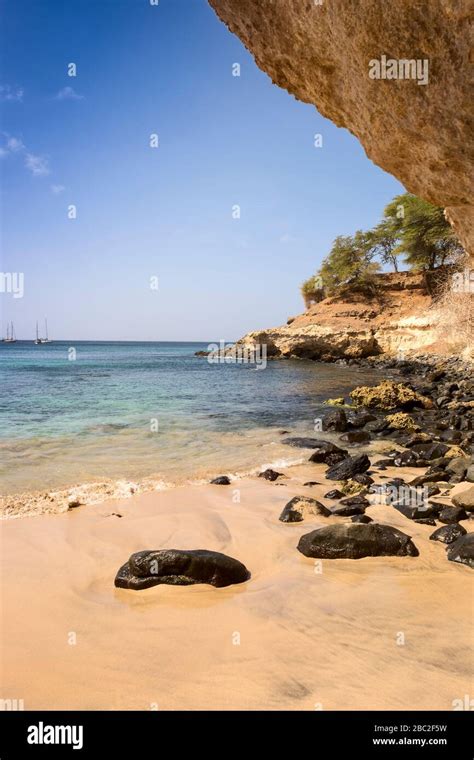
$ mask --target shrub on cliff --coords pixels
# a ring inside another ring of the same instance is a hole
[[[390,230],[398,242],[391,253],[398,255],[404,254],[406,263],[413,269],[426,270],[431,270],[444,265],[453,263],[463,254],[463,250],[444,214],[443,209],[435,206],[409,193],[406,193],[395,197],[385,209],[385,217],[382,223]]]
[[[370,241],[365,232],[357,231],[354,236],[338,236],[334,242],[329,254],[323,261],[319,274],[325,291],[329,294],[336,292],[342,286],[359,286],[370,289],[372,285],[373,275],[379,270],[379,265],[373,260],[374,256],[372,250]]]
[[[318,301],[324,296],[343,291],[345,287],[361,289],[369,294],[374,292],[373,274],[381,268],[379,262],[398,271],[398,258],[403,255],[410,268],[427,272],[459,262],[465,253],[445,217],[443,210],[409,193],[404,193],[394,198],[385,208],[384,217],[373,229],[365,232],[359,230],[352,236],[340,236],[336,238],[318,273],[303,283],[301,290],[306,306]],[[427,289],[431,292],[426,273]]]
[[[324,291],[322,282],[322,278],[318,275],[314,275],[307,280],[302,284],[300,289],[307,309],[314,303],[316,303],[324,298]]]

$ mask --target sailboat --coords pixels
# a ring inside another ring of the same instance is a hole
[[[17,339],[15,334],[13,322],[12,321],[9,325],[7,322],[7,337],[2,339],[2,342],[7,343],[16,343]]]
[[[38,322],[36,322],[36,338],[34,342],[37,345],[42,344],[46,344],[51,342],[48,337],[48,332],[47,321],[45,318],[45,337],[43,338],[39,337]]]

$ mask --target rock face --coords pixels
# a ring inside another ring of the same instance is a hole
[[[250,0],[208,0],[232,33],[236,33],[255,58],[257,65],[269,75],[274,83],[286,89],[298,99],[315,105],[320,113],[338,126],[347,128],[359,139],[371,160],[398,178],[408,190],[439,206],[447,207],[447,214],[465,248],[474,256],[474,199],[472,153],[473,118],[469,103],[470,39],[470,15],[472,7],[468,0],[431,0],[422,3],[392,0],[388,14],[386,4],[375,0],[359,0],[356,6],[344,0],[317,3],[306,0],[275,0],[270,10],[267,3]],[[425,86],[412,78],[378,79],[369,77],[370,60],[380,60],[382,55],[394,59],[428,60],[428,82]]]
[[[369,556],[418,556],[419,552],[409,536],[394,528],[376,523],[365,524],[361,523],[349,523],[342,525],[332,525],[318,529],[302,536],[298,544],[298,550],[308,557],[332,559],[342,558],[357,559]]]
[[[217,587],[221,587],[244,582],[250,578],[250,574],[246,567],[239,561],[221,553],[205,550],[183,550],[166,549],[153,551],[143,551],[132,554],[128,561],[119,570],[115,579],[115,586],[128,589],[139,590],[162,584],[180,585],[209,584]]]
[[[268,358],[304,358],[316,360],[335,360],[339,358],[360,359],[385,354],[394,355],[400,351],[445,352],[439,333],[440,316],[425,286],[423,275],[413,272],[377,274],[376,295],[372,296],[349,289],[343,293],[329,297],[309,307],[306,312],[294,318],[291,324],[248,333],[238,341],[237,345],[250,350],[257,345],[266,345]]]

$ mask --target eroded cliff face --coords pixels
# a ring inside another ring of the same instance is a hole
[[[397,274],[378,274],[372,295],[355,291],[348,291],[342,295],[327,298],[312,306],[299,316],[289,319],[287,325],[249,333],[237,343],[244,346],[266,345],[268,356],[279,358],[304,358],[327,361],[332,361],[339,358],[359,359],[383,354],[406,358],[424,354],[464,354],[468,340],[467,327],[463,328],[458,315],[454,311],[451,320],[446,320],[446,312],[426,289],[426,280],[422,273],[402,272]]]
[[[319,0],[208,0],[219,16],[253,54],[258,65],[279,85],[301,100],[315,105],[321,114],[351,131],[362,143],[369,158],[399,179],[409,191],[447,210],[447,214],[474,266],[474,174],[473,149],[474,119],[472,107],[472,64],[474,57],[470,51],[470,35],[472,31],[472,1],[466,0]],[[418,79],[370,79],[370,60],[381,60],[383,55],[388,59],[428,61],[427,84],[417,83],[423,79],[421,62]]]

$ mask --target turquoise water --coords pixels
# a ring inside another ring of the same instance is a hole
[[[193,354],[208,345],[199,343],[56,342],[40,346],[20,341],[15,344],[0,344],[0,366],[2,389],[0,408],[1,429],[0,436],[2,491],[8,493],[62,487],[107,478],[141,479],[148,476],[176,483],[217,474],[249,471],[264,464],[296,460],[302,453],[281,443],[281,430],[313,435],[314,419],[324,411],[323,401],[329,396],[344,395],[357,383],[374,380],[374,372],[304,361],[270,361],[265,369],[256,370],[254,365],[213,364]],[[78,352],[75,361],[67,359],[71,348]]]

